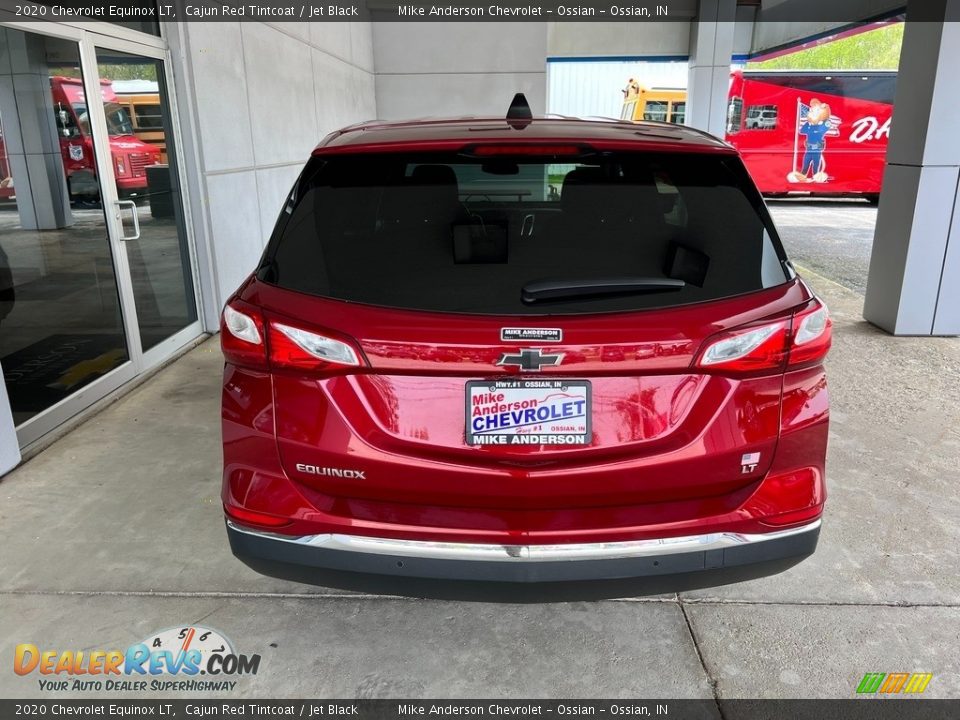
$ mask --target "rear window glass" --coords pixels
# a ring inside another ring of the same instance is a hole
[[[446,312],[525,315],[587,313],[675,306],[748,293],[783,283],[787,278],[782,251],[761,200],[738,159],[731,156],[656,153],[596,154],[561,162],[555,158],[469,157],[461,155],[388,153],[313,157],[287,200],[258,275],[264,280],[295,291],[348,301],[398,308]]]

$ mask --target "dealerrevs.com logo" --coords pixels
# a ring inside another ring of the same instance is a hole
[[[257,674],[262,656],[238,654],[231,643],[221,632],[201,626],[166,628],[125,649],[81,650],[44,649],[33,643],[21,643],[16,646],[14,656],[14,672],[21,676],[37,676],[40,691],[95,691],[99,692],[178,691],[232,691],[237,685],[236,677]]]

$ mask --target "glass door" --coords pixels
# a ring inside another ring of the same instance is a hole
[[[19,23],[15,26],[0,25],[0,362],[20,445],[25,446],[176,351],[201,334],[191,252],[177,163],[176,117],[162,39],[118,37],[56,23]]]
[[[121,278],[116,263],[117,256],[100,193],[98,161],[105,140],[90,130],[81,99],[96,81],[84,66],[78,32],[66,38],[0,25],[0,362],[20,445],[26,444],[133,377],[136,371],[125,317]]]
[[[96,70],[101,87],[99,101],[111,175],[109,202],[114,211],[112,226],[122,250],[129,279],[129,297],[136,322],[133,331],[136,356],[142,356],[144,364],[199,333],[198,310],[177,162],[176,138],[162,52],[130,51],[128,43],[106,48],[95,38]]]

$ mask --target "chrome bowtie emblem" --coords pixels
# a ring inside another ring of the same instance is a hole
[[[496,364],[499,366],[517,366],[522,372],[535,371],[539,370],[545,366],[556,366],[560,364],[564,356],[564,353],[543,354],[540,349],[535,348],[531,349],[524,348],[516,352],[504,353]]]

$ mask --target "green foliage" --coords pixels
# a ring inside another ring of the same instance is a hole
[[[815,69],[834,70],[855,69],[894,70],[898,68],[904,28],[904,23],[894,23],[831,42],[794,52],[764,61],[748,63],[748,69]]]
[[[111,80],[143,80],[156,81],[157,79],[155,64],[148,62],[141,64],[100,64],[98,68],[101,78],[107,78]]]
[[[115,80],[144,80],[157,81],[156,66],[150,62],[141,64],[102,64],[98,66],[100,77],[104,79]],[[48,73],[52,76],[56,75],[68,77],[80,78],[81,74],[78,66],[51,66]]]

